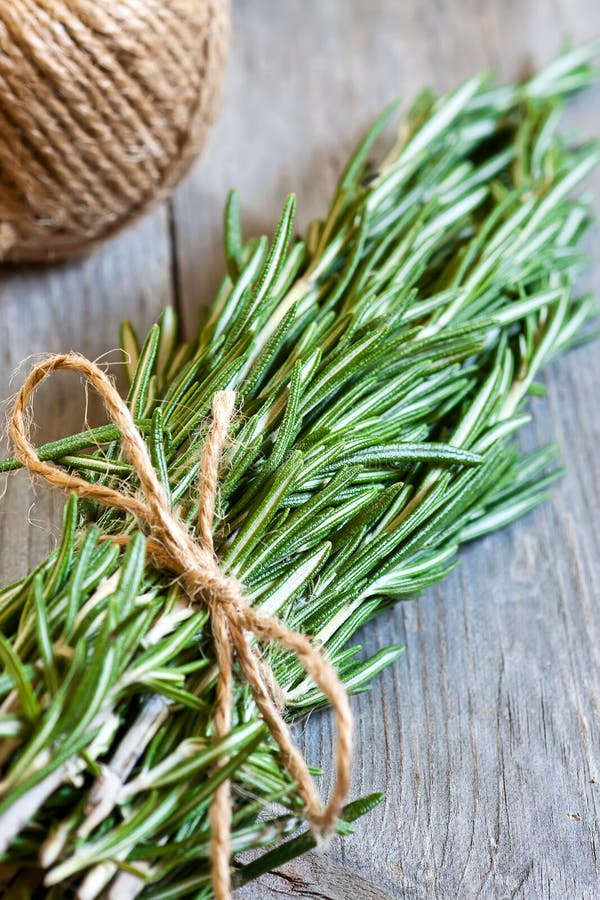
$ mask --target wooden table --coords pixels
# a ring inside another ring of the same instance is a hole
[[[245,898],[274,898],[282,895],[336,898],[592,898],[600,896],[600,407],[600,351],[597,344],[575,352],[547,372],[548,399],[535,401],[535,423],[525,438],[530,445],[558,438],[568,471],[548,504],[512,527],[466,550],[460,570],[421,600],[404,604],[368,629],[363,640],[367,652],[393,641],[406,644],[406,655],[354,703],[358,725],[354,796],[385,788],[388,801],[358,824],[358,835],[299,862],[245,890]],[[298,192],[300,226],[322,211],[349,149],[384,103],[399,93],[408,100],[424,83],[443,89],[478,70],[492,65],[511,78],[528,65],[546,62],[569,33],[578,41],[600,33],[600,3],[589,0],[241,0],[235,5],[232,59],[222,115],[202,160],[172,201],[87,259],[57,267],[4,271],[0,285],[1,396],[8,397],[13,368],[28,354],[74,348],[93,358],[118,346],[118,321],[127,316],[143,331],[167,303],[178,308],[187,331],[193,329],[199,304],[208,301],[222,273],[221,211],[228,186],[240,188],[247,232],[272,231],[287,191]],[[9,478],[0,509],[2,582],[24,574],[54,543],[63,497],[38,487],[34,494],[22,474]],[[39,436],[48,439],[79,429],[83,408],[75,381],[57,377],[38,406]],[[327,715],[312,715],[302,736],[309,758],[316,763],[330,751],[331,725]],[[600,112],[598,89],[575,102],[569,118],[586,133],[594,133]],[[600,266],[591,278],[600,289]],[[590,251],[599,250],[597,231]],[[600,196],[600,178],[592,186]]]

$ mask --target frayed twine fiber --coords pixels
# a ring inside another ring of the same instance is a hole
[[[129,410],[109,376],[94,363],[74,353],[53,356],[34,367],[17,395],[8,429],[19,459],[30,471],[54,485],[132,514],[149,533],[148,548],[153,565],[174,572],[192,602],[206,604],[210,612],[218,674],[214,720],[216,738],[225,736],[231,728],[233,656],[252,691],[257,706],[281,752],[282,763],[297,785],[305,806],[305,816],[318,839],[329,834],[334,827],[349,788],[352,762],[352,718],[347,694],[332,665],[305,636],[288,628],[282,621],[249,606],[242,584],[221,569],[214,551],[213,530],[220,464],[237,397],[234,391],[220,391],[214,394],[212,421],[202,453],[197,541],[168,501],[151,461],[149,452]],[[29,405],[37,388],[52,372],[61,369],[80,373],[101,394],[107,413],[121,431],[123,449],[139,478],[141,498],[72,475],[53,463],[42,461],[30,441]],[[276,642],[295,655],[333,706],[337,726],[336,781],[329,803],[324,807],[304,759],[293,743],[274,689],[275,678],[262,656],[249,645],[245,632],[253,634],[260,642]],[[228,779],[217,789],[210,808],[212,882],[216,900],[227,900],[231,896],[230,847],[232,804],[230,784]]]
[[[0,3],[0,256],[11,261],[42,261],[67,257],[87,250],[142,214],[155,201],[166,194],[187,170],[201,148],[214,115],[227,54],[229,31],[229,0],[121,0],[117,3],[100,0],[12,0]]]

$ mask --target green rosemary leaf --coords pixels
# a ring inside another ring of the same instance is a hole
[[[207,740],[200,738],[190,738],[179,745],[176,752],[152,769],[145,772],[129,784],[123,800],[128,800],[140,791],[152,790],[162,786],[185,781],[191,776],[210,769],[221,757],[233,751],[257,747],[257,737],[264,735],[264,727],[263,723],[252,722],[235,728],[224,738],[207,744]]]
[[[153,670],[152,674],[143,674],[137,679],[138,683],[153,692],[180,706],[194,711],[208,713],[210,709],[210,705],[205,701],[176,684],[172,683],[172,679],[166,680],[167,672],[160,670]],[[182,677],[181,684],[185,680]]]
[[[247,516],[242,527],[238,531],[235,541],[223,557],[223,562],[232,572],[249,555],[264,531],[283,497],[290,487],[293,480],[301,471],[303,459],[301,453],[295,452],[280,468],[269,481],[262,492],[256,497],[255,510]]]
[[[420,444],[407,442],[399,444],[373,445],[367,448],[350,452],[347,458],[347,463],[367,463],[384,462],[392,465],[402,462],[430,462],[471,466],[479,465],[484,460],[480,454],[470,452],[451,445],[441,444],[433,442]]]
[[[261,549],[254,552],[252,562],[247,564],[247,573],[251,576],[264,560],[275,560],[280,556],[290,554],[306,541],[310,535],[319,530],[319,520],[318,513],[326,507],[334,498],[339,497],[339,492],[356,477],[358,466],[344,466],[330,481],[322,490],[316,492],[312,498],[290,514],[282,528],[274,532],[273,536],[263,541]],[[329,527],[331,520],[331,513],[326,510],[325,519]]]
[[[273,242],[262,273],[259,278],[254,294],[251,307],[247,314],[248,318],[252,309],[256,309],[267,296],[272,285],[278,278],[285,262],[285,257],[292,231],[296,206],[296,200],[294,195],[290,195],[287,199],[277,228]]]
[[[63,525],[61,543],[50,575],[44,586],[44,595],[48,598],[65,583],[72,562],[77,524],[78,504],[76,495],[71,494],[63,512]]]
[[[82,450],[118,440],[121,436],[118,427],[110,424],[87,430],[79,434],[60,439],[41,446],[37,449],[38,457],[43,460],[49,460],[62,462],[64,456],[72,456]],[[22,463],[13,457],[0,461],[0,473],[11,471],[22,468]],[[144,435],[149,432],[150,420],[138,419],[135,424]]]
[[[294,304],[287,313],[255,359],[249,359],[251,369],[247,381],[243,386],[244,393],[253,394],[259,390],[263,380],[281,349],[285,339],[296,317],[297,308]]]
[[[121,324],[120,333],[120,343],[122,356],[127,380],[130,386],[135,374],[139,359],[140,349],[137,335],[131,322],[125,321]]]
[[[160,407],[155,408],[152,418],[152,425],[149,434],[148,444],[152,462],[157,472],[160,481],[168,499],[170,499],[170,490],[168,465],[165,450],[166,437],[164,432],[163,417],[162,411]]]
[[[33,588],[35,608],[35,617],[38,645],[44,673],[44,677],[49,695],[53,696],[59,688],[50,632],[49,619],[43,592],[43,579],[40,572],[34,577]]]
[[[257,244],[252,255],[235,282],[234,286],[225,298],[221,309],[215,308],[214,323],[212,317],[208,322],[206,328],[213,328],[213,341],[221,335],[226,325],[231,328],[235,327],[236,322],[252,298],[251,286],[258,277],[264,263],[268,246],[266,238],[262,238]]]
[[[90,561],[97,544],[99,536],[99,530],[93,528],[86,533],[78,552],[77,557],[73,566],[68,584],[67,603],[64,624],[63,639],[68,642],[75,621],[75,617],[81,603],[81,598],[84,593],[84,580],[87,574],[89,584]]]
[[[157,324],[152,326],[141,350],[135,372],[131,382],[127,398],[128,404],[134,418],[142,418],[147,402],[147,394],[149,382],[153,373],[161,335],[160,328]]]
[[[4,636],[0,633],[0,656],[7,672],[10,676],[17,691],[21,711],[28,720],[33,721],[38,718],[40,711],[39,703],[27,677],[27,674],[18,656],[9,642]]]
[[[310,832],[306,833],[285,843],[274,850],[241,867],[236,876],[236,885],[242,885],[280,867],[291,860],[315,847],[317,841]],[[346,822],[351,822],[370,811],[384,800],[385,795],[381,793],[375,793],[346,805],[342,812],[342,819]]]
[[[234,279],[238,277],[242,263],[243,249],[243,242],[241,226],[241,215],[239,195],[236,190],[231,190],[228,196],[225,209],[224,246],[227,266],[230,277]]]
[[[128,463],[113,461],[106,459],[100,459],[96,457],[81,453],[76,455],[68,455],[62,456],[60,460],[63,465],[80,470],[84,473],[98,473],[106,475],[114,475],[124,477],[128,477],[132,471],[132,466]]]
[[[179,624],[177,630],[138,655],[134,665],[130,668],[126,676],[121,679],[121,686],[134,685],[138,681],[142,681],[148,674],[160,670],[171,658],[176,658],[180,650],[189,645],[194,635],[201,631],[203,625],[206,621],[207,615],[205,609],[201,609],[182,624]]]
[[[396,100],[389,104],[377,118],[374,123],[362,139],[346,165],[339,182],[338,195],[345,193],[354,185],[359,184],[364,171],[364,167],[368,156],[375,143],[382,134],[391,120],[392,116],[396,114],[400,102]]]
[[[107,692],[113,679],[116,659],[116,649],[111,640],[111,634],[114,624],[110,616],[106,616],[103,626],[94,643],[93,653],[87,662],[85,671],[73,695],[70,705],[73,711],[70,715],[65,715],[62,722],[64,728],[74,739],[86,731],[88,726],[103,706]]]
[[[118,583],[113,596],[113,601],[118,611],[118,618],[123,619],[129,614],[133,600],[141,591],[146,559],[146,541],[144,535],[139,532],[133,535],[122,558]]]
[[[162,392],[168,383],[168,373],[170,365],[174,355],[177,351],[177,344],[178,326],[177,315],[172,307],[166,307],[161,314],[158,324],[160,332],[160,336],[156,360],[157,391]]]
[[[361,692],[370,688],[370,682],[383,670],[398,660],[404,651],[404,647],[400,645],[391,645],[379,651],[370,658],[363,662],[357,662],[343,671],[344,684],[349,692],[353,694]]]

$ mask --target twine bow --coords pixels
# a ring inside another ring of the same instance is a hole
[[[9,429],[19,460],[32,472],[56,486],[132,514],[149,531],[148,548],[154,563],[175,573],[192,602],[204,602],[210,611],[218,673],[214,721],[216,738],[224,737],[231,728],[233,654],[254,695],[255,702],[281,752],[284,766],[297,785],[305,806],[305,817],[317,836],[325,835],[333,828],[349,788],[352,757],[352,718],[347,694],[333,667],[303,634],[291,630],[280,620],[248,605],[243,585],[220,568],[213,546],[213,526],[220,463],[235,404],[235,391],[221,391],[214,394],[212,423],[204,446],[201,463],[198,541],[194,538],[175,510],[171,509],[144,442],[128,408],[108,375],[91,361],[72,353],[50,357],[32,370],[17,395]],[[138,476],[142,499],[102,485],[90,483],[52,463],[41,460],[29,438],[28,407],[37,388],[53,372],[60,369],[78,372],[99,392],[107,412],[121,432],[123,448]],[[324,807],[304,759],[294,744],[274,694],[275,677],[258,652],[250,646],[244,632],[252,633],[261,642],[273,641],[295,653],[309,675],[333,704],[337,729],[336,780],[330,801]],[[231,894],[230,852],[231,791],[228,779],[218,787],[210,807],[212,880],[216,900],[226,900]]]

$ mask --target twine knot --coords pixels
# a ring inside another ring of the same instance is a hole
[[[236,395],[232,390],[214,393],[211,422],[201,458],[198,534],[195,538],[170,503],[152,464],[149,452],[128,408],[111,379],[103,370],[82,356],[71,353],[49,357],[31,371],[16,398],[8,429],[19,460],[34,474],[59,487],[132,514],[148,533],[147,547],[153,565],[174,572],[193,603],[203,602],[209,609],[218,671],[214,724],[216,738],[224,737],[230,730],[233,696],[233,658],[237,658],[239,669],[249,685],[258,708],[280,750],[284,767],[296,782],[305,806],[305,816],[317,839],[327,835],[335,825],[349,788],[352,757],[352,718],[347,694],[333,667],[305,635],[291,629],[276,617],[267,615],[249,605],[242,583],[222,570],[214,550],[213,527],[221,461],[235,407]],[[27,411],[36,388],[53,372],[60,369],[78,372],[99,392],[107,412],[121,432],[123,448],[139,479],[142,498],[96,483],[91,483],[39,457],[29,438]],[[256,644],[250,646],[247,635],[252,633],[259,643],[275,642],[294,653],[317,685],[333,705],[337,727],[336,780],[330,801],[324,807],[302,754],[296,749],[283,716],[284,698],[272,671],[263,658]],[[228,778],[218,787],[210,807],[212,883],[217,900],[231,897],[230,838],[232,810],[231,788]]]

